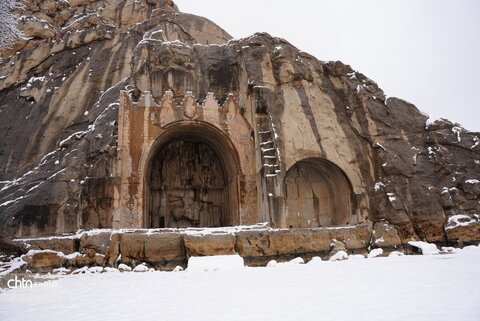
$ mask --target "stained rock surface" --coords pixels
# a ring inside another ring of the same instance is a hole
[[[339,245],[344,252],[367,254],[372,232],[371,226],[367,224],[349,227],[302,229],[274,229],[262,224],[252,226],[196,229],[139,229],[115,230],[107,229],[84,231],[72,235],[30,239],[15,239],[14,244],[25,249],[25,254],[19,257],[23,263],[21,271],[48,272],[61,267],[73,269],[89,266],[118,267],[123,264],[133,267],[139,264],[146,263],[150,267],[161,270],[172,270],[179,266],[185,267],[189,258],[195,256],[231,255],[237,254],[244,258],[247,265],[256,266],[265,265],[272,259],[283,262],[299,257],[309,260],[317,255],[327,259],[339,251]],[[400,251],[410,251],[409,247],[399,245],[394,248]]]
[[[201,101],[210,91],[222,103],[230,92],[242,99],[250,95],[255,97],[255,112],[269,116],[279,135],[278,147],[285,163],[289,164],[313,154],[322,156],[348,170],[356,193],[354,201],[363,216],[360,220],[374,223],[376,246],[383,241],[393,246],[420,239],[430,242],[475,242],[480,241],[478,215],[480,211],[480,134],[471,132],[447,120],[431,121],[413,105],[400,99],[386,96],[374,81],[341,62],[323,62],[282,40],[261,32],[244,39],[232,40],[229,34],[208,19],[180,12],[173,1],[142,1],[122,0],[106,1],[72,0],[68,1],[28,1],[19,21],[26,39],[1,52],[0,81],[0,235],[7,238],[61,234],[83,229],[111,227],[117,148],[117,122],[120,90],[126,90],[132,98],[148,90],[159,100],[168,89],[177,98],[190,91]],[[311,236],[308,231],[300,235],[284,232],[269,239],[282,251],[303,244],[299,251],[328,251],[331,242],[323,243],[321,235]],[[139,257],[150,243],[134,233],[117,242],[127,257]],[[213,239],[209,244],[190,246],[191,253],[204,253],[206,247],[217,253],[230,252],[231,240]],[[246,232],[237,236],[236,247],[265,242],[257,233],[251,240]],[[158,262],[185,255],[177,249],[169,256],[168,249],[152,256],[151,261]],[[362,248],[362,242],[369,242],[369,236],[345,239],[345,248]],[[83,240],[83,246],[104,255],[107,250],[89,240]],[[453,224],[451,218],[457,215],[469,216],[468,224]],[[179,241],[173,234],[171,238],[172,245]],[[245,249],[255,255],[256,248]]]

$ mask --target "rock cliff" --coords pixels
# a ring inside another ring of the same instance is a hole
[[[110,1],[74,0],[66,1],[27,1],[26,9],[19,21],[26,38],[10,49],[3,49],[0,71],[0,234],[5,237],[36,236],[73,232],[79,229],[112,227],[112,207],[116,177],[114,162],[118,151],[118,112],[120,92],[125,90],[133,100],[148,91],[159,101],[168,90],[176,99],[191,91],[200,102],[212,91],[221,105],[231,93],[237,96],[239,106],[247,104],[247,97],[254,97],[254,111],[270,119],[278,134],[276,143],[284,169],[307,157],[322,157],[339,165],[350,178],[360,222],[371,222],[377,235],[389,235],[404,244],[413,238],[434,242],[479,242],[480,184],[480,136],[446,120],[429,121],[414,105],[397,98],[387,97],[375,82],[341,62],[323,62],[282,40],[261,32],[238,41],[214,23],[204,18],[180,12],[173,1],[144,1],[118,0]]]

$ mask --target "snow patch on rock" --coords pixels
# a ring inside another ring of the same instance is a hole
[[[149,270],[149,269],[146,265],[145,263],[142,263],[138,265],[133,269],[133,272],[148,272]]]
[[[375,248],[377,249],[373,249],[370,253],[368,253],[367,257],[370,258],[374,258],[383,254],[383,249],[379,248]]]
[[[465,214],[458,214],[452,216],[448,218],[446,228],[444,229],[448,230],[456,228],[461,226],[463,227],[468,226],[472,224],[478,223],[480,220],[480,214],[467,215]]]
[[[415,247],[419,248],[422,252],[423,255],[434,255],[439,254],[439,251],[436,245],[434,244],[429,243],[420,241],[409,241],[408,244]]]
[[[404,256],[405,254],[399,251],[393,251],[387,256],[390,257],[395,257]]]
[[[336,253],[331,257],[330,257],[329,261],[334,261],[347,260],[348,258],[348,254],[344,251],[339,251]]]
[[[127,265],[122,263],[123,264],[119,264],[118,266],[118,270],[122,272],[128,272],[132,271],[132,268],[128,266]]]

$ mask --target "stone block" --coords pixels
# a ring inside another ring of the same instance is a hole
[[[74,238],[53,237],[51,238],[46,238],[32,239],[25,241],[21,240],[17,240],[14,242],[20,242],[26,244],[28,250],[49,250],[61,252],[65,254],[70,254],[78,251],[78,240]]]
[[[322,252],[330,250],[330,235],[327,229],[291,229],[289,230],[281,230],[273,231],[269,236],[270,243],[269,252],[274,255],[286,255]]]
[[[68,263],[78,267],[89,266],[102,266],[105,264],[106,260],[105,256],[101,254],[95,253],[95,251],[91,249],[89,249],[87,254],[79,255],[72,260]]]
[[[366,246],[364,247],[368,247],[369,244],[371,239],[372,234],[373,224],[371,223],[364,223],[366,224],[361,224],[356,226],[356,235],[358,236],[358,240],[360,240],[366,243]],[[346,247],[350,249],[348,246]]]
[[[217,233],[216,234],[196,235],[188,235],[188,234],[184,236],[184,242],[188,256],[203,256],[226,255],[230,255],[235,254],[235,236],[231,234]]]
[[[344,243],[347,250],[367,248],[369,244],[371,236],[371,228],[369,224],[364,224],[353,227],[328,229],[331,239],[335,239]]]
[[[170,233],[166,232],[164,233],[160,233],[150,234],[146,240],[145,245],[145,261],[153,264],[158,263],[173,261],[178,262],[186,260],[186,256],[183,241],[183,235],[178,233]],[[124,241],[125,235],[123,234],[121,243],[122,245]],[[122,255],[123,257],[123,250]]]
[[[122,235],[120,242],[120,253],[122,256],[122,262],[143,261],[145,256],[145,243],[149,237],[146,233],[126,233]]]
[[[118,233],[112,233],[110,237],[109,243],[106,254],[106,263],[111,266],[113,266],[117,260],[120,254],[120,243],[122,236],[122,234]]]
[[[265,231],[238,231],[236,235],[235,249],[238,254],[243,257],[260,257],[265,255],[269,255],[269,233],[271,232]]]
[[[93,234],[86,233],[82,235],[80,241],[80,245],[79,249],[81,253],[85,252],[88,249],[94,249],[97,253],[106,255],[110,242],[110,238],[112,233],[108,231],[104,231],[106,232],[101,232]]]
[[[65,257],[62,253],[54,251],[44,250],[46,251],[39,251],[27,256],[30,256],[30,258],[26,260],[30,263],[30,270],[33,272],[47,272],[55,268],[62,267],[65,261]]]

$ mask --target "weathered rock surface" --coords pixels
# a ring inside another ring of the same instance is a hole
[[[74,255],[70,257],[66,257],[67,261],[67,265],[68,267],[72,267],[97,266],[102,266],[105,264],[106,260],[105,255],[100,254],[96,253],[94,249],[88,249],[90,250],[86,250],[84,254]]]
[[[133,267],[142,263],[159,270],[172,270],[179,266],[185,267],[190,256],[206,256],[238,254],[244,258],[247,265],[265,265],[272,259],[282,262],[298,257],[309,259],[317,255],[326,258],[341,250],[351,254],[366,253],[371,239],[371,226],[366,224],[361,226],[342,228],[278,229],[271,228],[260,225],[245,227],[235,227],[215,229],[177,229],[99,230],[83,232],[71,236],[57,237],[53,240],[47,238],[15,240],[17,246],[22,246],[29,252],[21,258],[27,263],[22,270],[31,269],[40,272],[47,272],[59,267],[78,268],[93,266],[114,267],[124,264]],[[58,249],[66,249],[71,253],[67,255]],[[47,248],[57,247],[56,251]],[[67,244],[76,246],[69,248]]]
[[[235,236],[231,234],[215,233],[213,234],[201,235],[197,235],[193,234],[184,236],[184,241],[188,256],[198,256],[221,255],[230,255],[235,254]]]
[[[479,213],[474,215],[457,215],[450,217],[447,223],[446,228],[446,232],[447,238],[450,242],[460,244],[468,244],[472,242],[478,241],[480,233],[480,217]]]
[[[261,232],[253,231],[240,231],[237,235],[235,247],[236,248],[236,252],[241,253],[242,256],[247,257],[268,256],[272,254],[265,251],[269,246],[269,231],[259,231]]]
[[[184,264],[186,260],[185,247],[183,241],[183,235],[178,233],[170,233],[157,233],[149,235],[145,244],[145,261],[150,262],[154,266],[158,267],[161,266],[173,269],[175,266]]]
[[[121,90],[126,90],[133,99],[142,92],[149,91],[158,101],[168,89],[177,98],[190,91],[202,101],[210,91],[223,103],[229,93],[235,93],[241,106],[247,105],[246,97],[254,97],[253,113],[267,117],[278,132],[277,147],[282,159],[281,168],[274,185],[280,186],[288,169],[300,159],[315,157],[328,159],[342,168],[350,179],[353,191],[352,202],[357,208],[351,223],[373,222],[385,241],[393,246],[417,239],[433,242],[480,239],[476,225],[446,229],[445,222],[455,215],[472,215],[480,213],[480,134],[469,132],[458,125],[442,119],[428,124],[427,119],[415,106],[397,98],[387,98],[375,82],[341,62],[323,62],[299,50],[284,40],[262,33],[235,41],[222,29],[207,19],[179,12],[173,1],[143,1],[121,0],[107,1],[78,0],[74,1],[28,1],[19,25],[30,39],[18,42],[12,50],[3,50],[0,70],[0,235],[11,238],[59,234],[84,229],[111,227],[116,176],[118,100]],[[329,251],[332,232],[312,235],[308,230],[297,233],[285,231],[277,235],[242,232],[236,236],[235,249],[247,256],[276,255],[291,252]],[[151,260],[161,261],[180,251],[179,240],[172,240],[171,248],[157,248],[154,241],[159,235],[146,236],[133,233],[125,234],[107,249],[99,247],[94,240],[84,240],[83,250],[91,249],[114,260],[121,252],[122,260],[136,262],[146,257],[146,246],[159,249]],[[371,236],[367,229],[363,236],[352,237],[346,230],[337,238],[348,249],[362,248]],[[198,254],[205,250],[190,241],[188,250]],[[386,222],[396,230],[397,236],[382,228],[379,222]]]
[[[330,238],[338,240],[343,242],[347,250],[351,250],[362,249],[366,248],[370,242],[370,240],[372,233],[372,228],[370,224],[363,224],[355,226],[354,228],[338,228],[330,229]]]
[[[65,254],[70,254],[76,252],[78,249],[78,240],[71,238],[54,237],[48,238],[33,239],[15,243],[21,244],[25,246],[30,250],[50,250],[64,253]]]
[[[283,230],[270,232],[266,231],[241,231],[236,234],[236,242],[235,247],[237,252],[244,257],[253,257],[309,254],[313,253],[328,252],[332,250],[340,250],[339,248],[332,249],[332,243],[338,242],[342,244],[342,250],[366,249],[370,243],[371,229],[367,224],[356,227],[346,228],[295,229]]]
[[[132,72],[130,61],[145,33],[160,41],[183,41],[189,45],[223,43],[231,38],[227,33],[207,19],[179,12],[172,1],[146,1],[117,0],[113,1],[89,1],[55,2],[47,6],[33,1],[28,3],[22,21],[31,21],[26,28],[27,36],[34,38],[16,44],[14,50],[4,50],[0,70],[0,131],[2,138],[0,149],[0,218],[2,235],[46,235],[74,231],[79,228],[110,227],[113,221],[107,210],[111,207],[113,195],[113,162],[116,151],[116,126],[119,90],[130,82],[126,80]]]
[[[148,238],[148,234],[138,233],[128,233],[122,235],[120,242],[120,253],[122,256],[122,262],[130,263],[131,262],[138,262],[142,261],[145,257],[145,243]]]
[[[79,249],[82,253],[90,249],[95,251],[96,253],[105,255],[108,251],[109,246],[111,246],[110,239],[111,241],[112,233],[110,232],[99,232],[101,233],[91,234],[85,233],[80,239],[80,247]]]
[[[384,222],[378,222],[374,224],[373,233],[373,237],[372,244],[376,247],[397,247],[401,245],[402,241],[399,236],[397,231],[394,226]]]
[[[111,266],[114,266],[118,259],[120,255],[120,242],[122,234],[118,233],[112,233],[109,241],[106,253],[106,263]]]
[[[63,253],[49,250],[42,251],[33,251],[22,257],[27,263],[25,267],[34,272],[48,272],[56,268],[62,267],[65,261],[65,257],[64,257]]]
[[[312,233],[308,230],[302,231],[286,230],[269,235],[269,246],[266,250],[268,255],[281,255],[295,253],[307,253],[324,251],[329,248],[330,243],[328,241],[330,237],[328,231],[321,233]]]
[[[14,255],[15,256],[19,256],[26,253],[27,251],[25,244],[20,244],[9,239],[4,238],[0,238],[0,251],[3,255],[8,256]]]

